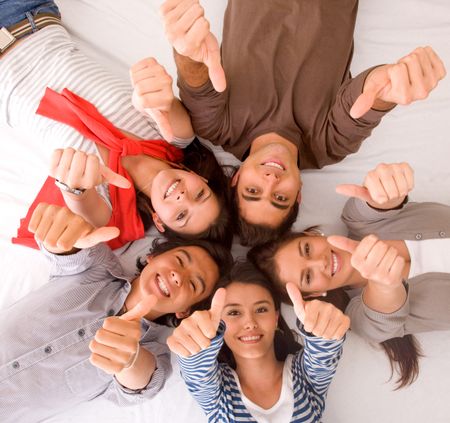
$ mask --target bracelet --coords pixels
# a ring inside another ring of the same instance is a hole
[[[137,342],[137,350],[135,354],[124,367],[123,370],[128,369],[134,366],[137,360],[140,350],[140,344],[141,343]]]
[[[72,188],[63,182],[62,182],[57,179],[55,179],[55,185],[61,190],[78,196],[82,194],[86,191],[86,189],[80,188]]]

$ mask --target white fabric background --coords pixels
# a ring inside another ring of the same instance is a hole
[[[416,188],[411,195],[411,200],[450,203],[450,77],[446,77],[427,100],[407,107],[398,107],[386,117],[357,154],[349,157],[339,164],[317,171],[304,172],[303,203],[297,229],[321,223],[327,233],[344,232],[339,216],[345,199],[334,193],[336,183],[361,182],[366,171],[380,162],[409,161],[416,171]],[[450,404],[447,397],[450,368],[450,331],[418,335],[426,357],[422,359],[419,378],[411,387],[395,392],[389,381],[389,365],[384,354],[352,334],[348,335],[343,357],[329,392],[324,422],[341,423],[357,422],[376,423],[429,421],[435,423],[450,422]],[[155,56],[175,76],[171,49],[165,38],[157,10],[162,0],[59,0],[66,26],[86,53],[96,58],[112,71],[127,78],[129,65],[146,56]],[[2,159],[0,167],[0,266],[2,270],[2,282],[0,286],[0,307],[4,307],[47,281],[46,261],[38,252],[9,244],[9,238],[15,233],[19,217],[23,216],[46,176],[48,155],[34,143],[32,135],[0,127]],[[446,0],[395,0],[361,0],[355,40],[354,74],[374,64],[395,61],[419,45],[432,45],[450,70],[450,3]],[[100,399],[79,406],[49,420],[49,422],[173,422],[186,423],[206,421],[200,409],[190,397],[175,367],[174,374],[167,382],[166,389],[154,399],[141,406],[121,409]],[[203,4],[211,21],[213,30],[220,38],[225,0],[203,0]],[[125,266],[132,272],[135,255],[146,250],[148,242],[139,242],[132,246],[123,257]]]

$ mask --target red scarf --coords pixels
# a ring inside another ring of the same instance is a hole
[[[112,208],[112,214],[108,226],[117,226],[120,230],[119,237],[109,242],[110,247],[114,249],[120,247],[126,243],[144,237],[144,228],[136,206],[136,195],[133,182],[128,173],[121,164],[121,157],[125,156],[142,154],[172,162],[180,162],[183,158],[183,151],[162,140],[134,140],[127,137],[102,115],[98,111],[92,104],[65,88],[61,94],[47,88],[36,113],[68,125],[79,131],[82,135],[109,150],[109,161],[108,166],[115,172],[123,176],[131,182],[132,187],[128,189],[122,189],[109,184],[109,191]],[[65,205],[63,197],[53,178],[48,177],[29,210],[25,218],[21,219],[21,223],[16,237],[11,242],[38,249],[33,234],[28,231],[28,225],[34,210],[40,202],[44,202],[61,206]]]

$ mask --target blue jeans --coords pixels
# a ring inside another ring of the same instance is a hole
[[[33,17],[40,13],[51,13],[60,16],[59,10],[54,1],[42,0],[0,0],[0,27],[5,27],[7,28],[27,18],[33,24]]]

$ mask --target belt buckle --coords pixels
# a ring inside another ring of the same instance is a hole
[[[7,50],[16,40],[16,38],[4,27],[3,26],[0,30],[0,54],[1,54]]]

